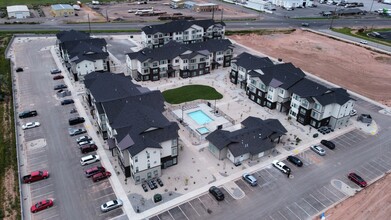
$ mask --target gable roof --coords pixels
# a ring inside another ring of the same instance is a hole
[[[72,30],[68,30],[70,31],[62,31],[56,34],[57,39],[62,43],[68,41],[80,40],[84,39],[88,39],[90,38],[90,34],[85,32],[78,31]]]
[[[161,33],[165,34],[166,33],[181,32],[189,28],[193,25],[197,25],[200,26],[205,29],[213,25],[218,25],[225,26],[225,22],[215,22],[215,21],[211,19],[207,19],[205,20],[177,20],[162,24],[153,25],[149,25],[142,28],[141,30],[146,34],[150,34]]]
[[[201,55],[206,56],[210,54],[208,53],[213,53],[219,51],[224,51],[228,49],[233,47],[232,42],[227,39],[213,39],[204,42],[200,42],[191,44],[183,44],[173,41],[171,41],[161,47],[152,49],[149,48],[145,48],[137,52],[129,53],[127,55],[131,60],[135,59],[141,62],[146,62],[144,61],[150,60],[150,62],[164,60],[168,59],[172,59],[178,56],[180,56],[184,58],[189,59],[197,55]],[[182,54],[188,51],[192,52],[188,54]]]
[[[345,89],[341,88],[331,88],[330,90],[323,94],[319,96],[314,97],[314,99],[315,99],[323,106],[334,103],[336,103],[340,105],[343,105],[350,100],[353,100],[350,96]]]
[[[206,139],[217,148],[221,150],[227,147],[234,156],[239,156],[244,154],[249,153],[253,155],[273,148],[275,146],[270,142],[277,137],[284,135],[287,131],[283,126],[277,119],[273,119],[263,120],[259,118],[253,117],[247,117],[241,124],[245,127],[238,130],[230,132],[223,130],[216,130],[207,136]]]
[[[248,52],[243,52],[236,57],[233,62],[237,64],[236,65],[244,68],[247,70],[249,70],[260,69],[264,67],[272,66],[274,65],[272,61],[267,57],[261,57],[247,53]]]
[[[284,89],[288,89],[289,88],[299,81],[305,77],[305,73],[300,69],[295,67],[292,63],[285,63],[281,64],[278,64],[271,66],[260,68],[260,71],[255,70],[250,72],[249,75],[260,78],[265,85],[274,87],[275,88],[279,87]]]
[[[302,98],[307,98],[319,96],[325,93],[328,89],[328,88],[322,85],[307,78],[304,78],[302,79],[290,88],[288,89],[289,91],[298,95]]]

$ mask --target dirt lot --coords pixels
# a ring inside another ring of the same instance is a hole
[[[286,62],[291,62],[296,66],[315,75],[341,86],[387,105],[391,107],[391,56],[386,55],[374,52],[353,44],[348,44],[305,31],[297,30],[290,34],[254,35],[239,35],[231,36],[232,39],[262,53],[276,58],[280,58]]]
[[[298,30],[290,34],[259,35],[235,36],[230,37],[236,41],[264,54],[277,58],[281,58],[286,62],[291,62],[296,66],[315,75],[341,86],[378,101],[391,107],[391,57],[386,55],[376,53],[359,46],[348,44],[325,37],[310,33]],[[326,219],[332,220],[349,219],[389,219],[391,215],[391,198],[387,192],[391,192],[391,175],[386,176],[386,177],[332,208],[326,212]],[[313,219],[319,219],[318,216]]]

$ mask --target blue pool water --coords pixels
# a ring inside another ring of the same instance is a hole
[[[202,134],[200,135],[206,134],[210,132],[206,127],[203,127],[196,129],[198,133]]]
[[[212,119],[208,116],[201,110],[199,110],[192,112],[188,113],[188,116],[198,123],[196,124],[203,125],[213,121],[213,119]]]

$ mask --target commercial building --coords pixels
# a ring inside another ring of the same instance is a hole
[[[74,9],[71,5],[67,4],[56,4],[51,6],[51,12],[54,17],[63,17],[74,16],[75,12],[74,13]]]
[[[11,18],[22,19],[30,17],[30,12],[27,6],[25,5],[16,5],[12,6],[7,6],[7,10],[8,18]]]

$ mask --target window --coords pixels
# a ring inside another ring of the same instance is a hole
[[[280,89],[280,94],[284,95],[282,94],[284,94],[284,90],[282,89]]]
[[[172,142],[172,146],[177,146],[177,139],[173,139]]]
[[[153,67],[157,67],[158,66],[158,62],[153,62]]]
[[[162,60],[161,59],[160,64],[166,64],[166,60]]]
[[[253,79],[251,79],[251,84],[255,85],[256,83],[257,82]]]
[[[150,163],[148,163],[147,166],[148,170],[150,167]]]
[[[191,58],[190,63],[196,63],[196,59],[192,59]]]
[[[139,172],[139,168],[137,166],[136,169],[136,173]]]
[[[315,103],[314,108],[318,110],[320,110],[320,105],[317,103]]]
[[[175,59],[175,61],[173,62],[178,63],[179,61],[179,59]]]
[[[306,109],[302,108],[300,110],[300,114],[306,114]]]
[[[149,72],[148,69],[145,69],[144,72],[144,74]]]
[[[268,91],[270,92],[273,92],[275,90],[271,87],[270,86]]]
[[[172,147],[172,156],[176,156],[177,154],[177,147],[175,146],[176,147]]]
[[[147,157],[148,160],[150,158],[150,154],[147,152],[146,151]]]
[[[200,58],[200,62],[204,62],[205,60],[205,58]]]
[[[189,60],[185,59],[184,58],[183,63],[187,63],[188,61]]]
[[[311,115],[313,118],[317,118],[319,114],[317,112],[313,111],[311,114]]]
[[[308,105],[309,104],[307,100],[303,99],[302,102],[301,102],[304,107],[307,107]]]
[[[138,162],[138,157],[136,155],[134,158],[135,162]]]

